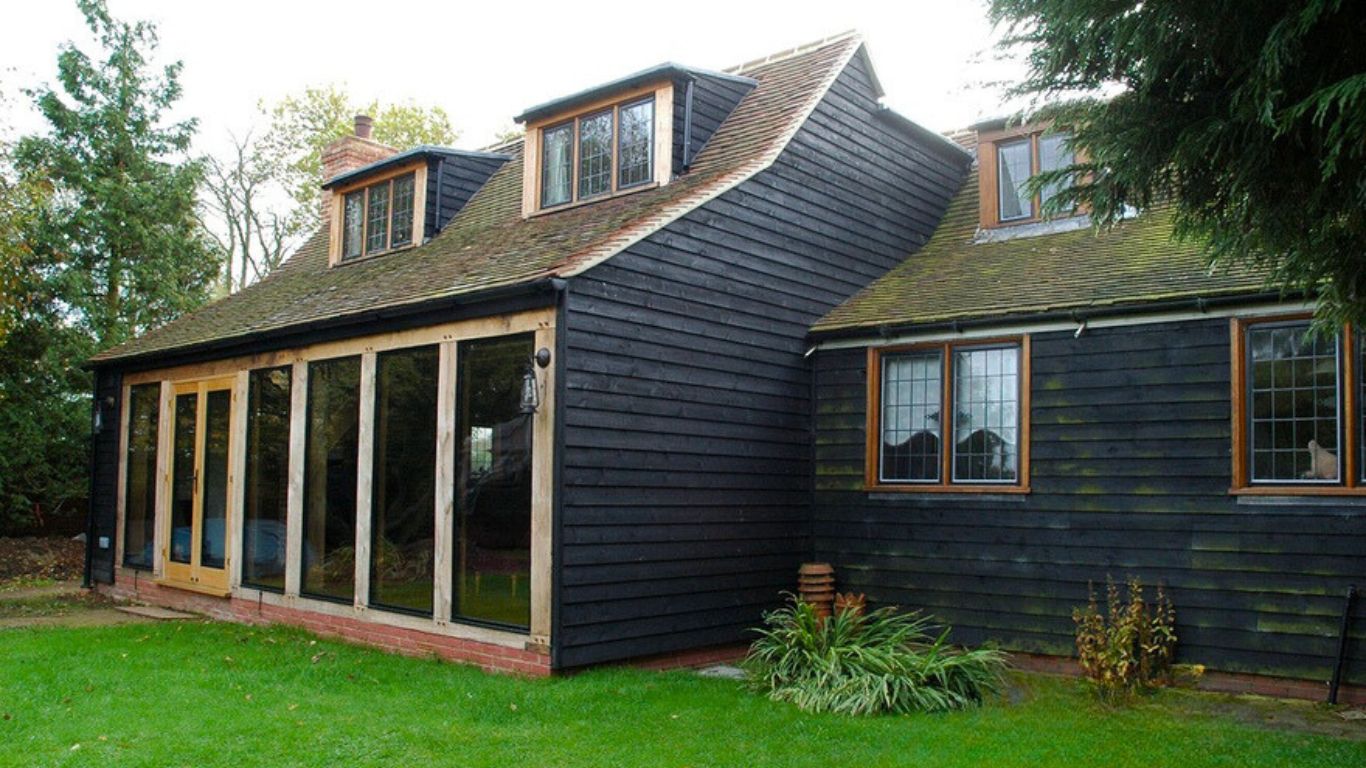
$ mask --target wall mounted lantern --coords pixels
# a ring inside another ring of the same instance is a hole
[[[536,412],[540,404],[539,391],[539,382],[534,368],[545,368],[549,365],[551,358],[551,351],[547,348],[543,347],[538,349],[528,362],[526,366],[522,382],[520,402],[521,413],[525,415],[531,415]]]

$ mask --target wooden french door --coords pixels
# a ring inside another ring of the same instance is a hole
[[[231,449],[232,378],[175,384],[171,413],[172,431],[166,547],[163,551],[166,581],[173,585],[222,594],[228,594],[228,537],[229,465]]]

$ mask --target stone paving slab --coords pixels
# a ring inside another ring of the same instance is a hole
[[[197,618],[194,614],[177,611],[155,606],[132,605],[116,606],[116,610],[139,617],[156,620],[181,620]]]

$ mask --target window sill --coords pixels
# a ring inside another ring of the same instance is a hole
[[[637,185],[608,194],[599,195],[586,199],[539,209],[528,214],[526,218],[534,218],[575,209],[657,188],[661,186],[660,182],[654,181]]]
[[[364,262],[389,255],[409,250],[415,248],[418,244],[416,242],[385,250],[344,259],[340,259],[331,266],[336,267],[345,266]]]
[[[996,495],[1028,495],[1031,491],[1030,486],[1012,485],[903,485],[877,484],[865,486],[865,492],[880,494],[925,494]]]
[[[1254,486],[1230,489],[1229,494],[1235,496],[1264,497],[1343,496],[1350,496],[1366,497],[1366,487],[1324,486],[1314,486],[1310,485],[1300,486],[1285,486]]]

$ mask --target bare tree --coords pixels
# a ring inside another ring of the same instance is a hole
[[[223,292],[234,292],[263,277],[280,264],[297,243],[309,222],[297,215],[297,208],[287,204],[288,198],[268,169],[256,144],[249,133],[240,139],[232,135],[232,153],[223,159],[210,157],[205,160],[205,186],[203,225],[223,256]]]

